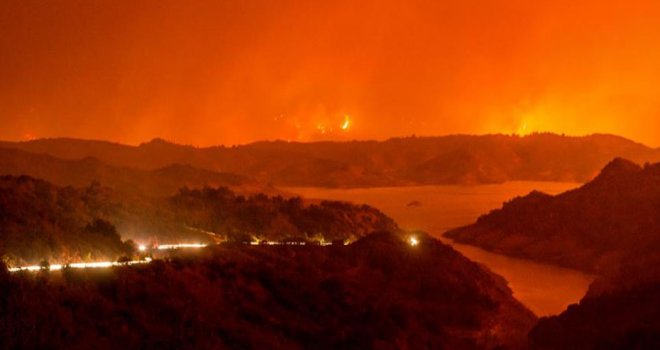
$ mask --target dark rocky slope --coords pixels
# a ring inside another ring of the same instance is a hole
[[[657,250],[640,247],[639,251],[625,258],[620,266],[611,268],[592,284],[589,291],[579,304],[573,305],[560,315],[541,319],[530,333],[530,348],[536,349],[660,349],[660,272],[657,268],[660,263],[660,254]]]
[[[600,271],[620,262],[623,256],[633,253],[642,247],[653,247],[660,250],[660,163],[640,166],[624,159],[615,159],[607,165],[595,179],[579,188],[554,196],[536,192],[507,202],[500,208],[480,217],[474,224],[446,232],[446,236],[460,242],[479,246],[486,249],[512,255],[590,271]]]
[[[115,268],[108,271],[67,271],[34,276],[26,275],[0,276],[0,348],[66,348],[70,349],[103,348],[152,349],[175,348],[224,349],[470,349],[517,348],[525,344],[527,332],[535,321],[535,317],[513,298],[504,281],[436,240],[420,236],[420,244],[413,247],[396,234],[378,233],[366,237],[349,246],[313,247],[224,245],[206,249],[197,255],[177,257],[168,262],[157,261],[145,266]]]

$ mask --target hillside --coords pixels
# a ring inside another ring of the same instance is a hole
[[[114,260],[124,255],[132,254],[134,247],[129,243],[123,243],[113,224],[101,219],[97,198],[91,190],[76,190],[72,188],[61,188],[40,180],[24,177],[0,177],[0,254],[5,262],[18,264],[27,262],[37,263],[44,259],[57,258],[61,261],[104,260]]]
[[[399,236],[384,232],[370,235],[348,246],[314,247],[224,245],[208,248],[192,256],[175,257],[169,262],[155,261],[148,265],[116,268],[108,271],[68,271],[33,277],[0,274],[0,286],[5,296],[0,315],[0,348],[37,348],[48,347],[82,349],[94,344],[103,348],[129,348],[152,349],[161,348],[240,349],[395,349],[469,349],[518,348],[525,343],[527,330],[535,323],[535,317],[513,298],[504,280],[465,258],[448,246],[430,238],[420,237],[420,244],[412,248]]]
[[[600,271],[621,261],[622,257],[636,251],[642,247],[660,248],[660,163],[641,166],[620,158],[609,162],[595,179],[577,189],[553,196],[537,192],[505,202],[503,207],[480,217],[474,224],[446,232],[446,236],[459,242],[475,245],[490,250],[512,255],[576,268],[588,271]]]
[[[35,153],[41,153],[64,159],[75,160],[92,157],[114,166],[153,170],[174,164],[187,164],[200,169],[243,175],[267,183],[284,186],[363,187],[432,184],[463,184],[496,183],[514,180],[585,182],[593,178],[608,161],[615,157],[623,157],[639,162],[660,161],[660,150],[650,148],[620,137],[609,135],[595,135],[580,137],[570,137],[551,134],[537,134],[523,137],[505,135],[422,137],[398,138],[385,141],[318,142],[312,143],[281,142],[259,142],[240,146],[200,148],[173,144],[159,139],[134,147],[107,142],[72,139],[45,139],[18,143],[2,142],[0,147],[18,149]]]
[[[244,176],[194,168],[190,165],[172,164],[153,170],[141,170],[124,166],[111,166],[96,158],[89,157],[73,160],[60,159],[49,155],[33,153],[9,148],[0,148],[0,175],[12,175],[16,176],[25,175],[42,179],[61,186],[85,187],[95,181],[119,191],[127,193],[139,193],[155,196],[165,196],[175,194],[180,187],[200,188],[206,186],[223,186],[239,192],[276,192],[272,189]]]
[[[200,190],[192,190],[184,189],[170,199],[167,207],[175,215],[178,222],[212,232],[219,232],[230,241],[251,240],[281,240],[289,238],[295,238],[330,241],[335,240],[354,240],[375,231],[397,231],[398,227],[396,223],[377,209],[364,205],[357,205],[335,201],[323,201],[311,204],[304,203],[300,197],[284,198],[279,196],[271,197],[261,194],[245,197],[237,195],[226,188],[207,188]]]
[[[593,283],[589,291],[579,304],[573,305],[559,315],[541,319],[530,333],[530,344],[533,349],[660,349],[660,290],[660,272],[655,268],[660,262],[659,250],[640,247],[639,251],[626,257],[619,266],[608,271]]]
[[[177,243],[214,242],[220,240],[247,242],[257,239],[274,240],[292,239],[319,240],[353,240],[378,230],[398,231],[396,223],[373,207],[326,201],[316,204],[306,204],[298,197],[287,198],[267,196],[263,194],[246,196],[237,194],[226,188],[183,189],[169,197],[151,197],[140,195],[126,195],[95,183],[83,188],[61,187],[25,176],[18,177],[4,176],[0,178],[0,252],[11,264],[37,263],[43,259],[61,261],[77,261],[88,257],[93,260],[112,260],[129,253],[120,239],[130,239],[140,243]],[[95,225],[97,221],[105,225],[99,233]]]

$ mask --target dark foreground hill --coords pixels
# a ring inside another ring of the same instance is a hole
[[[19,143],[1,142],[1,147],[46,154],[63,159],[76,160],[93,157],[111,165],[147,170],[154,170],[174,164],[187,164],[196,168],[251,177],[264,183],[291,186],[358,187],[434,184],[462,184],[497,183],[514,180],[558,181],[584,182],[594,177],[605,164],[614,157],[624,157],[639,162],[660,161],[660,150],[650,148],[620,137],[609,135],[596,135],[581,137],[569,137],[550,134],[538,134],[523,137],[502,135],[425,137],[398,138],[380,142],[370,141],[298,143],[292,142],[260,142],[241,146],[199,148],[174,144],[158,139],[136,147],[107,142],[70,139],[45,139]]]
[[[374,208],[338,202],[324,201],[317,204],[306,204],[298,197],[289,198],[271,197],[262,194],[247,196],[237,194],[226,188],[183,189],[176,194],[165,198],[119,193],[95,183],[84,188],[62,187],[25,176],[18,177],[0,176],[0,255],[12,265],[39,262],[44,259],[60,262],[87,260],[112,260],[130,253],[130,244],[122,243],[121,239],[131,239],[139,243],[182,243],[226,241],[278,240],[291,239],[316,240],[354,240],[376,230],[397,231],[397,225],[389,218]]]
[[[526,342],[526,335],[536,318],[513,298],[504,280],[465,258],[448,246],[430,238],[420,237],[420,244],[412,247],[397,235],[378,232],[347,246],[318,247],[222,245],[205,249],[197,255],[177,257],[168,262],[156,261],[144,266],[123,267],[102,271],[71,271],[43,273],[0,276],[0,348],[56,348],[79,349],[99,348],[152,349],[186,348],[205,349],[472,349],[517,348]]]
[[[577,268],[588,271],[600,271],[621,261],[623,256],[632,254],[643,247],[660,249],[660,163],[641,166],[623,159],[615,159],[606,166],[594,180],[577,189],[553,196],[537,192],[507,202],[501,208],[479,218],[474,224],[447,232],[446,236],[460,242],[476,245],[486,249],[516,256]]]

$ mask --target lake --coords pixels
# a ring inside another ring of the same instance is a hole
[[[341,189],[313,188],[284,188],[285,191],[295,193],[307,198],[343,200],[358,203],[365,203],[378,208],[397,221],[402,228],[423,230],[449,244],[472,260],[481,263],[507,279],[515,297],[539,316],[556,314],[566,309],[567,306],[580,300],[595,277],[579,271],[488,252],[473,246],[455,243],[441,236],[448,229],[472,223],[481,215],[500,207],[504,201],[537,190],[552,194],[556,194],[580,186],[574,183],[532,182],[510,182],[502,184],[467,186],[429,186]]]

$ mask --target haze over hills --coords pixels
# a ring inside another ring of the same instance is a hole
[[[174,144],[158,139],[135,147],[108,142],[72,139],[45,139],[23,142],[1,142],[0,147],[18,149],[35,153],[41,153],[68,160],[78,160],[88,157],[93,157],[113,166],[128,167],[145,170],[154,170],[174,164],[187,164],[200,169],[245,176],[276,185],[289,186],[362,187],[434,184],[465,184],[496,183],[514,180],[584,182],[593,178],[606,163],[616,157],[624,157],[637,162],[649,162],[660,161],[660,151],[620,137],[609,135],[597,135],[573,137],[550,134],[535,134],[523,137],[503,135],[422,137],[398,138],[385,141],[369,141],[293,143],[279,141],[254,143],[240,146],[199,148]]]
[[[144,170],[122,166],[115,166],[109,165],[98,159],[90,156],[75,160],[61,159],[45,154],[33,153],[16,149],[6,148],[0,148],[0,175],[11,175],[15,176],[26,175],[48,181],[61,186],[85,187],[93,182],[97,182],[121,192],[130,193],[138,193],[154,196],[165,196],[175,194],[181,187],[200,188],[206,186],[216,187],[221,186],[230,188],[234,191],[244,193],[276,193],[275,189],[244,176],[198,169],[186,164],[169,164],[163,167],[152,170]]]
[[[535,322],[535,316],[514,299],[504,280],[464,257],[448,246],[429,237],[419,236],[419,245],[411,246],[399,235],[380,231],[346,246],[319,247],[224,245],[207,248],[195,255],[176,256],[168,262],[156,261],[144,266],[121,267],[108,271],[64,271],[61,278],[52,271],[49,278],[0,274],[0,289],[5,297],[0,314],[0,348],[85,348],[87,344],[101,344],[108,348],[152,349],[169,348],[232,349],[439,349],[515,349],[524,347],[527,332]]]
[[[643,248],[660,249],[660,163],[647,164],[643,167],[627,160],[617,158],[604,167],[596,178],[579,188],[554,196],[538,192],[506,202],[503,207],[480,217],[474,224],[446,232],[446,236],[460,242],[507,254],[576,268],[588,271],[601,271],[621,262],[623,257]]]

